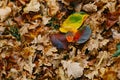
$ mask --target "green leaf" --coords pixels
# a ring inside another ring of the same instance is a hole
[[[120,56],[120,49],[118,49],[113,55],[113,57],[117,57]]]
[[[14,36],[19,42],[21,39],[20,34],[18,28],[14,26],[10,26],[10,32],[12,36]]]
[[[69,19],[68,23],[73,23],[77,22],[82,19],[82,17],[74,16],[70,16]]]
[[[117,44],[117,49],[120,49],[120,43]]]
[[[117,57],[120,56],[120,43],[117,44],[117,49],[118,49],[113,55],[113,57]]]

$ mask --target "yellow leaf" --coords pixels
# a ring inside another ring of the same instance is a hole
[[[81,12],[80,13],[76,13],[72,14],[64,21],[59,30],[64,33],[71,32],[77,32],[78,28],[80,28],[83,23],[88,16],[88,14]]]

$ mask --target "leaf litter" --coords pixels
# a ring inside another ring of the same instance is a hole
[[[118,0],[60,0],[1,0],[0,3],[0,80],[119,80],[120,78],[120,38],[120,24],[119,26],[120,21],[119,16],[120,18],[120,1]]]

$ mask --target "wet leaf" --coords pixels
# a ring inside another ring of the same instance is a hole
[[[71,32],[77,32],[78,28],[80,28],[83,23],[88,16],[89,15],[83,12],[78,12],[80,13],[75,13],[70,15],[63,23],[61,27],[60,26],[59,30],[64,33]]]
[[[91,30],[89,26],[86,26],[84,29],[84,31],[80,37],[79,38],[77,42],[79,44],[86,42],[89,38],[91,34],[92,31]]]
[[[54,34],[50,36],[51,41],[53,45],[59,49],[67,49],[67,42],[66,38],[64,34]]]

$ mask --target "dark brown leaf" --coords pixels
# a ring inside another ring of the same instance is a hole
[[[105,16],[107,17],[106,24],[106,29],[108,29],[112,27],[118,20],[118,18],[120,14],[120,12],[118,11],[110,13],[109,13]]]

